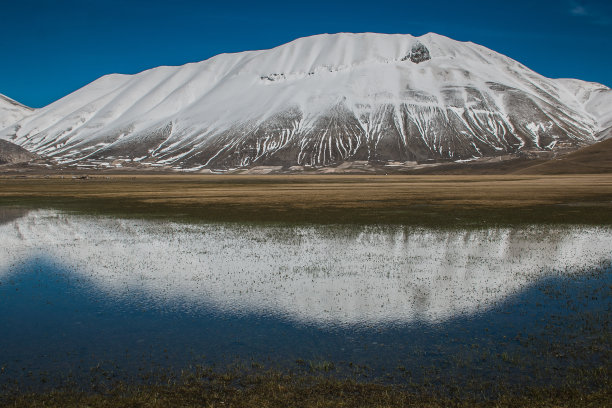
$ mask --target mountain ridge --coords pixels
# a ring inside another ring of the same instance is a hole
[[[471,42],[460,42],[432,33],[417,37],[402,34],[344,33],[307,37],[267,50],[217,55],[201,62],[153,68],[134,75],[110,74],[23,118],[0,132],[0,136],[29,150],[56,159],[59,163],[100,167],[135,165],[198,171],[213,169],[224,171],[263,165],[297,169],[332,166],[347,161],[396,162],[472,160],[481,157],[584,147],[606,137],[612,125],[612,91],[603,85],[572,79],[547,79],[508,57]]]
[[[0,129],[7,127],[29,115],[36,110],[20,103],[4,95],[0,94]]]

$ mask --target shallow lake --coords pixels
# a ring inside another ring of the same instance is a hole
[[[474,381],[489,383],[491,389],[529,383],[553,384],[564,381],[569,371],[610,365],[610,326],[612,311],[612,228],[548,226],[459,230],[436,230],[396,226],[310,226],[174,223],[67,214],[56,211],[5,209],[0,214],[0,384],[4,387],[91,381],[91,377],[144,379],[162,370],[188,369],[196,364],[223,368],[232,365],[275,368],[300,372],[315,372],[395,383],[459,387]]]

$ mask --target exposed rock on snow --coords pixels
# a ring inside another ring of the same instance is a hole
[[[403,61],[408,60],[412,61],[414,63],[420,63],[431,59],[429,51],[425,46],[420,43],[416,43],[412,48],[411,52],[406,56],[402,59]]]

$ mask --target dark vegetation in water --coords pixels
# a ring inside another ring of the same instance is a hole
[[[360,208],[356,209],[336,208],[298,209],[281,209],[273,207],[264,207],[242,208],[237,205],[228,204],[216,205],[177,205],[155,204],[109,199],[98,199],[94,201],[82,199],[20,199],[16,200],[1,200],[3,204],[33,209],[54,209],[88,215],[103,215],[123,218],[172,220],[189,223],[207,222],[224,222],[258,224],[286,224],[297,225],[320,224],[354,224],[407,225],[441,229],[522,226],[538,224],[547,225],[612,225],[612,209],[594,205],[583,205],[575,207],[567,205],[526,206],[519,208],[506,208],[462,206],[449,207],[425,204],[402,206],[390,203],[382,209]]]

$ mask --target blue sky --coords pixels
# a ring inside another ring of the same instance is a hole
[[[176,0],[172,1],[143,0],[24,0],[14,1],[2,0],[0,7],[1,36],[0,92],[29,106],[41,108],[107,73],[134,73],[160,65],[176,65],[203,60],[220,53],[270,48],[300,37],[322,33],[361,32],[404,33],[416,35],[434,32],[459,40],[475,42],[512,57],[538,72],[549,77],[572,77],[612,85],[612,0],[582,0],[446,1],[442,0],[400,1],[379,0],[327,1],[311,0],[298,2],[273,0],[257,2]]]

